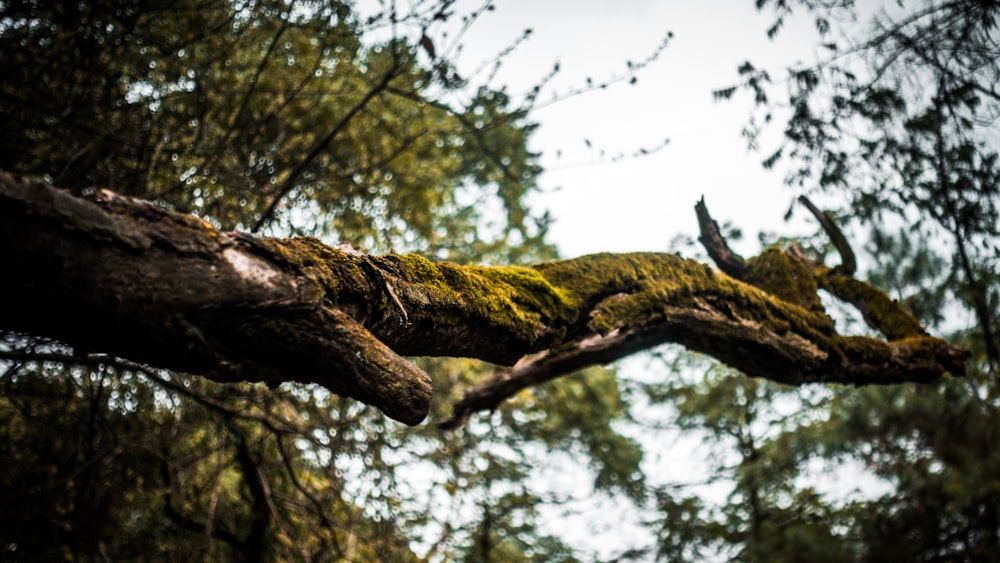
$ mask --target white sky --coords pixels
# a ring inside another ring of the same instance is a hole
[[[740,132],[749,115],[751,102],[747,94],[722,103],[713,100],[711,91],[737,83],[736,67],[746,59],[772,71],[772,78],[781,79],[783,63],[813,60],[816,35],[807,19],[789,22],[775,41],[768,40],[765,31],[774,19],[770,13],[757,13],[752,1],[628,0],[613,2],[598,0],[498,0],[496,10],[485,15],[466,36],[466,47],[458,63],[471,69],[509,44],[526,28],[534,29],[532,37],[507,59],[497,81],[511,86],[511,93],[526,92],[559,61],[562,71],[547,92],[562,93],[592,77],[597,81],[626,70],[626,60],[640,61],[653,51],[670,30],[674,37],[660,58],[640,73],[636,85],[624,83],[559,102],[531,115],[540,125],[531,147],[543,155],[542,193],[534,202],[535,209],[549,209],[555,220],[550,237],[566,258],[601,251],[665,250],[674,233],[698,235],[693,206],[703,193],[710,211],[720,223],[730,219],[748,235],[747,247],[736,250],[748,253],[756,251],[753,234],[760,230],[788,230],[781,220],[794,194],[783,186],[781,173],[763,171],[759,161],[775,144],[765,145],[761,153],[749,153]],[[653,155],[610,163],[598,155],[603,148],[609,156],[658,146],[667,137],[670,145]]]

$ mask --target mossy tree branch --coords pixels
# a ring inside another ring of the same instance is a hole
[[[705,248],[710,257],[723,272],[738,279],[744,275],[746,267],[744,258],[730,249],[717,224],[708,213],[707,207],[703,198],[694,205],[701,233],[699,240]]]
[[[665,342],[675,342],[711,355],[751,375],[792,384],[817,381],[865,384],[928,380],[948,372],[962,374],[967,351],[908,328],[885,330],[888,340],[838,335],[815,295],[818,285],[837,287],[842,279],[792,253],[770,251],[746,262],[742,282],[694,261],[662,253],[602,254],[526,267],[461,266],[410,255],[370,256],[348,247],[329,247],[311,238],[275,239],[221,231],[198,219],[102,190],[86,201],[34,179],[0,173],[0,258],[7,274],[0,277],[0,328],[59,339],[80,350],[109,353],[159,367],[196,373],[221,381],[312,382],[376,406],[395,419],[414,425],[426,416],[431,392],[430,378],[403,356],[470,356],[510,367],[471,391],[456,407],[455,425],[472,412],[494,406],[522,388],[595,363],[604,363]],[[877,290],[856,280],[848,286],[870,304]],[[876,323],[895,326],[897,310],[879,310]]]

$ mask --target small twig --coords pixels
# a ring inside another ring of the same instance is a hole
[[[395,292],[392,286],[383,274],[384,286],[388,295],[389,295],[402,314],[402,324],[405,326],[409,326],[410,324],[407,312]]]
[[[380,267],[367,255],[362,255],[363,263],[367,265],[381,281],[386,293],[391,299],[401,313],[402,317],[400,324],[403,326],[410,326],[408,314],[406,310],[390,282]]]

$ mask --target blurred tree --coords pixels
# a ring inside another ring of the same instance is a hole
[[[656,505],[661,515],[655,522],[659,545],[657,553],[659,559],[671,561],[699,561],[722,554],[731,559],[743,561],[843,561],[853,559],[852,546],[838,537],[838,526],[846,521],[840,510],[824,502],[822,495],[809,486],[802,486],[805,463],[813,447],[809,423],[823,402],[823,396],[810,397],[798,390],[752,379],[728,369],[712,368],[703,380],[686,382],[681,378],[648,389],[654,399],[676,405],[679,428],[706,431],[704,439],[719,464],[712,472],[712,483],[687,483],[693,485],[731,486],[726,505],[719,507],[708,506],[697,496],[683,496],[681,487],[663,486],[658,489]]]
[[[778,15],[768,35],[774,36],[798,7],[814,18],[826,56],[818,65],[789,68],[786,81],[748,62],[740,66],[741,86],[751,92],[759,108],[744,131],[756,149],[768,124],[783,124],[785,140],[763,161],[766,168],[786,165],[789,185],[810,192],[822,192],[843,203],[840,220],[856,220],[872,237],[865,260],[867,276],[910,310],[923,323],[974,349],[973,370],[966,379],[943,378],[933,384],[831,389],[812,402],[801,394],[755,394],[755,417],[737,417],[742,402],[733,398],[698,406],[697,400],[760,384],[711,374],[704,381],[651,390],[655,396],[676,402],[679,424],[707,429],[712,444],[735,442],[739,462],[721,469],[730,471],[732,494],[722,507],[711,506],[667,488],[660,492],[659,546],[664,560],[695,559],[700,553],[734,554],[739,560],[992,561],[999,549],[1000,523],[996,506],[1000,467],[992,444],[1000,427],[998,392],[998,238],[1000,193],[995,128],[1000,102],[996,86],[1000,71],[996,32],[1000,4],[993,2],[900,2],[877,13],[872,27],[832,30],[838,23],[855,22],[869,3],[757,1]],[[819,494],[826,474],[879,483],[883,493]],[[770,544],[755,536],[754,499],[763,499]],[[716,98],[731,98],[741,87],[717,90]],[[745,447],[747,434],[758,438],[750,451]],[[784,418],[789,402],[795,405],[793,419]],[[778,86],[787,88],[787,99],[776,92]]]
[[[463,17],[474,20],[482,13],[455,14],[450,2],[420,3],[404,14],[391,7],[366,19],[348,3],[301,0],[162,2],[103,0],[78,3],[16,1],[0,3],[0,114],[6,127],[0,143],[0,169],[44,176],[80,194],[98,186],[160,202],[227,228],[320,236],[378,251],[410,251],[459,261],[518,262],[552,258],[555,252],[544,240],[548,218],[530,214],[524,203],[540,170],[526,142],[535,126],[501,89],[461,78],[445,58],[421,55],[436,28]],[[574,403],[581,431],[520,439],[485,422],[452,433],[399,427],[369,408],[306,386],[224,385],[124,362],[72,354],[58,344],[6,333],[3,350],[23,359],[6,361],[1,382],[0,545],[4,557],[19,560],[90,559],[409,561],[419,549],[440,560],[468,558],[570,553],[536,524],[535,501],[524,479],[544,463],[544,449],[516,445],[542,442],[564,448],[582,447],[609,484],[629,481],[636,470],[635,446],[622,440],[610,425],[626,411]],[[437,360],[432,371],[445,398],[490,369],[473,362]],[[487,531],[497,538],[487,549],[475,547],[479,526],[473,513],[446,507],[488,506],[498,515]],[[577,387],[614,381],[611,371],[564,384]],[[519,405],[540,427],[548,407]],[[412,480],[430,482],[426,490],[413,490]],[[513,447],[510,460],[490,453]],[[629,464],[616,455],[618,445],[628,451]]]
[[[457,18],[452,1],[414,3],[404,14],[392,2],[378,15],[362,19],[349,3],[275,0],[151,3],[104,0],[87,3],[4,2],[0,8],[0,110],[11,133],[0,140],[0,168],[44,177],[79,194],[103,186],[196,214],[224,228],[266,233],[305,234],[348,241],[372,251],[411,251],[435,258],[512,263],[552,259],[554,251],[544,240],[548,218],[532,216],[524,203],[540,170],[526,142],[534,126],[527,119],[538,90],[519,103],[489,83],[476,84],[458,75],[433,29]],[[0,477],[0,549],[14,559],[376,560],[573,561],[578,556],[540,522],[538,475],[545,470],[545,449],[580,455],[593,469],[595,489],[641,503],[650,497],[640,467],[642,449],[619,431],[631,412],[612,371],[597,368],[519,394],[486,416],[447,434],[432,428],[402,429],[366,407],[308,386],[221,385],[8,332],[4,335],[0,411],[5,439]],[[662,556],[697,554],[675,538],[693,538],[696,546],[733,545],[741,557],[752,558],[788,548],[789,558],[842,555],[830,510],[811,493],[767,482],[764,461],[780,458],[757,425],[759,406],[780,392],[765,384],[727,377],[708,393],[732,409],[721,415],[694,390],[677,389],[668,395],[679,404],[703,409],[708,428],[734,438],[742,457],[732,474],[739,485],[724,525],[710,522],[694,500],[655,495],[665,510],[687,523],[677,537],[664,526]],[[435,376],[436,414],[493,369],[467,360],[420,360]],[[488,3],[462,19],[465,27],[492,6]],[[484,217],[495,209],[503,219],[484,229]],[[778,463],[780,477],[795,471]],[[811,518],[789,529],[785,521]]]
[[[765,126],[785,114],[784,140],[763,162],[769,168],[788,160],[788,183],[812,191],[824,191],[846,199],[842,220],[855,219],[878,232],[893,233],[900,223],[909,226],[909,239],[930,238],[936,246],[931,250],[950,262],[950,298],[975,315],[975,324],[969,329],[986,353],[987,369],[995,375],[1000,367],[997,325],[997,288],[994,280],[1000,254],[998,241],[1000,186],[994,125],[1000,116],[1000,49],[996,42],[1000,4],[991,1],[905,2],[877,13],[870,33],[848,29],[839,41],[831,30],[831,22],[856,17],[854,1],[794,2],[761,0],[757,6],[773,8],[778,13],[775,34],[796,5],[801,4],[813,15],[827,54],[818,64],[788,68],[786,79],[776,83],[769,72],[748,62],[740,66],[741,85],[752,92],[759,108],[745,129],[754,147]],[[732,97],[738,87],[716,91],[718,98]],[[774,91],[779,84],[787,88],[787,99],[782,101]]]
[[[525,143],[534,127],[501,90],[479,87],[458,106],[445,103],[449,93],[468,88],[443,61],[419,62],[419,52],[402,35],[369,42],[403,17],[388,13],[361,23],[346,3],[299,1],[142,3],[109,0],[88,3],[6,2],[2,8],[0,111],[10,125],[0,147],[0,169],[47,176],[55,183],[78,191],[97,186],[162,202],[209,219],[222,227],[334,236],[365,248],[447,254],[461,247],[497,248],[495,240],[480,237],[482,204],[495,201],[507,219],[493,235],[504,249],[503,238],[515,232],[518,240],[537,240],[545,221],[529,216],[522,200],[534,189],[539,168]],[[431,12],[406,15],[408,26],[432,24]]]

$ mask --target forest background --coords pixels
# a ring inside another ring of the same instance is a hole
[[[216,384],[201,378],[69,350],[59,343],[5,332],[3,343],[0,547],[14,559],[222,559],[547,561],[632,560],[989,560],[998,549],[997,366],[997,32],[998,3],[974,0],[857,5],[849,1],[758,1],[675,23],[657,2],[603,13],[598,25],[577,23],[581,5],[548,4],[531,30],[503,28],[534,10],[511,3],[198,2],[152,3],[103,1],[84,3],[4,2],[0,7],[0,113],[8,133],[0,142],[0,170],[39,175],[78,194],[100,186],[196,214],[223,228],[345,241],[372,253],[405,251],[465,263],[532,263],[592,251],[669,250],[696,257],[694,203],[701,195],[730,222],[723,230],[750,253],[794,240],[813,257],[834,252],[825,237],[791,202],[804,193],[834,212],[859,252],[862,274],[901,302],[930,330],[974,351],[966,376],[919,384],[853,388],[837,386],[784,387],[746,376],[671,346],[620,365],[593,368],[529,390],[456,430],[398,425],[367,406],[305,385]],[[453,400],[493,368],[471,360],[420,359],[436,384],[432,420],[443,420]],[[560,62],[530,52],[531,42],[569,27],[588,39],[551,39]],[[671,56],[706,72],[697,79],[670,65]],[[867,329],[845,313],[837,321],[859,333]],[[787,211],[798,222],[776,227]],[[685,48],[686,34],[706,40]]]

